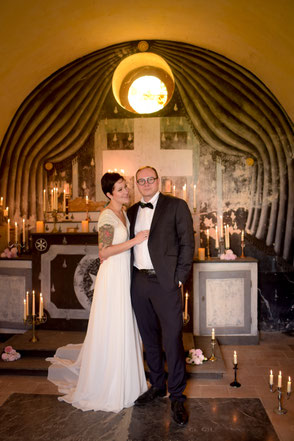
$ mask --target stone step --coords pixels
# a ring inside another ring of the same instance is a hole
[[[17,334],[0,344],[0,352],[2,353],[4,348],[9,345],[15,349],[22,355],[19,360],[12,362],[6,362],[0,359],[0,375],[8,374],[21,375],[35,375],[46,376],[49,364],[45,359],[48,357],[53,356],[57,348],[69,344],[74,344],[83,343],[85,336],[85,332],[39,330],[37,333],[38,341],[33,344],[30,340],[32,337],[32,331],[28,331],[23,334]],[[218,343],[216,342],[214,349],[216,360],[212,362],[208,360],[201,365],[196,366],[187,364],[186,368],[188,375],[198,378],[207,378],[216,379],[221,378],[226,371],[224,363]],[[193,348],[202,350],[206,358],[210,358],[211,354],[211,342],[210,337],[200,336],[195,336],[191,333],[183,333],[183,340],[185,352]],[[147,364],[145,362],[145,370],[148,372]]]

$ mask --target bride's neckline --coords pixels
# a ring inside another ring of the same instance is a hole
[[[123,209],[119,212],[115,212],[112,208],[108,207],[106,209],[110,210],[121,222],[125,227],[127,227],[126,218],[125,214],[124,213]],[[124,220],[123,221],[121,217],[120,217],[118,213],[121,213],[122,216]]]

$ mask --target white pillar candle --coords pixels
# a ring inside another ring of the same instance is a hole
[[[212,340],[215,340],[215,330],[216,329],[212,328],[212,332],[211,337]]]
[[[196,210],[196,184],[194,184],[193,189],[193,209]]]
[[[237,353],[238,352],[234,351],[233,360],[233,361],[236,366],[237,362]]]
[[[82,223],[82,232],[87,232],[85,233],[89,232],[89,221],[87,220],[83,220]]]
[[[29,293],[27,290],[26,295],[26,315],[29,315]]]
[[[287,393],[291,393],[291,378],[289,375],[287,385]]]
[[[25,220],[23,217],[23,222],[22,235],[22,239],[23,245],[24,245],[26,241],[25,232]]]
[[[26,320],[27,316],[26,311],[27,313],[26,299],[24,299],[24,320]]]
[[[184,315],[184,319],[187,320],[188,314],[188,296],[189,298],[188,292],[186,292],[185,297],[185,308]]]
[[[42,221],[37,221],[36,224],[36,232],[39,233],[44,233],[44,222]]]
[[[10,243],[10,219],[8,219],[7,228],[7,237],[8,247]]]
[[[274,381],[273,375],[273,371],[271,369],[270,371],[269,380],[269,384],[272,385],[273,385]]]
[[[219,249],[217,248],[219,248],[219,243],[218,232],[218,228],[216,225],[215,230],[216,237],[215,242],[215,248]]]
[[[32,291],[32,315],[35,315],[35,291]]]
[[[283,372],[279,371],[278,380],[278,388],[281,388],[282,386],[282,373]]]
[[[18,243],[18,225],[16,221],[15,224],[15,243]]]

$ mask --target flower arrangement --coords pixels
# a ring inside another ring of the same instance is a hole
[[[229,249],[223,254],[221,254],[220,259],[221,260],[235,260],[237,257],[233,252],[231,249]]]
[[[17,252],[18,252],[16,247],[12,247],[11,250],[8,248],[7,248],[1,253],[1,257],[4,258],[13,258],[17,257]]]
[[[186,363],[194,365],[199,365],[201,364],[205,361],[207,361],[207,359],[203,354],[202,350],[200,349],[190,349],[188,355],[188,356],[186,359]]]
[[[2,360],[5,361],[15,361],[21,358],[21,356],[16,350],[11,347],[13,346],[6,346],[4,349],[4,351],[1,356]]]

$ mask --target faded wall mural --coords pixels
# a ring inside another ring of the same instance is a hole
[[[174,73],[176,84],[175,94],[166,108],[148,117],[135,116],[116,105],[111,89],[112,74],[119,62],[125,57],[138,52],[137,42],[122,43],[91,53],[62,68],[38,86],[20,106],[4,138],[0,153],[0,192],[15,219],[25,216],[32,224],[42,217],[42,203],[43,189],[68,186],[72,200],[88,196],[91,201],[105,201],[99,182],[102,174],[109,169],[123,170],[132,192],[132,200],[139,198],[134,185],[134,173],[139,166],[150,163],[157,168],[161,176],[161,190],[187,199],[193,216],[197,245],[205,244],[205,230],[210,229],[212,241],[212,254],[217,255],[214,246],[214,229],[221,215],[231,234],[231,249],[240,256],[240,231],[245,228],[246,254],[259,259],[259,271],[290,274],[293,270],[294,148],[293,124],[276,99],[261,81],[240,66],[218,54],[185,43],[164,41],[149,41],[149,50],[161,56],[168,62]],[[270,304],[263,301],[261,296],[260,312],[266,316],[265,323],[273,316]],[[290,281],[289,286],[288,292],[292,293]],[[290,299],[287,308],[291,311]]]

